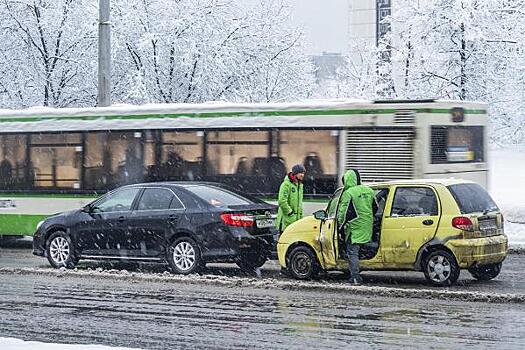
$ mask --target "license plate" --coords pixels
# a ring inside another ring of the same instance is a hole
[[[497,229],[496,221],[494,220],[481,220],[483,221],[479,221],[479,223],[480,231],[485,232],[495,232]]]
[[[257,221],[256,219],[256,224],[257,228],[266,228],[275,226],[275,220],[273,219],[258,219]]]

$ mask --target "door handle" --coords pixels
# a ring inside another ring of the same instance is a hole
[[[118,218],[119,223],[120,222],[123,222],[127,219],[123,216],[122,216]]]
[[[172,222],[177,220],[177,216],[173,215],[171,215],[168,217],[168,221]]]
[[[427,226],[433,225],[434,223],[435,222],[431,219],[426,219],[428,220],[424,220],[422,223]]]

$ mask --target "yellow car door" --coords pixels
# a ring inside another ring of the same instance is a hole
[[[381,234],[381,248],[384,260],[385,267],[397,268],[410,267],[416,260],[417,254],[420,248],[427,242],[433,239],[438,226],[441,211],[439,199],[434,189],[430,186],[415,186],[398,186],[390,194],[382,227]]]
[[[324,267],[324,269],[335,269],[337,265],[338,247],[339,242],[338,239],[336,217],[337,210],[340,196],[342,192],[342,189],[338,189],[334,194],[327,207],[326,212],[326,219],[322,222],[320,230],[319,239],[323,261],[320,262]]]

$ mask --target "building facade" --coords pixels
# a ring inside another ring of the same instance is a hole
[[[352,0],[348,2],[349,12],[349,31],[348,36],[351,43],[359,41],[371,46],[372,45],[377,45],[380,41],[391,29],[389,24],[382,21],[392,13],[392,0]]]

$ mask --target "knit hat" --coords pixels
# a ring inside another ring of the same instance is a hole
[[[306,171],[305,167],[301,164],[297,164],[292,167],[292,174],[297,175],[295,174],[303,173],[303,175]]]

